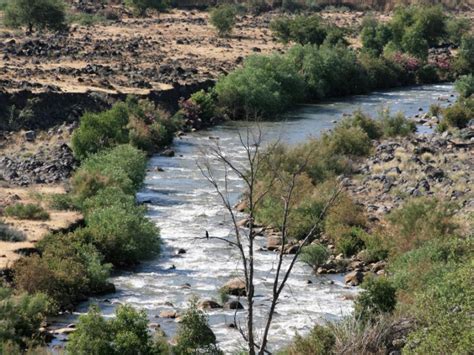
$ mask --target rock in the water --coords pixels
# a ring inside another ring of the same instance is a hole
[[[279,249],[281,245],[282,241],[282,236],[279,234],[271,234],[267,236],[267,249],[271,251]]]
[[[356,286],[360,284],[363,281],[364,275],[361,271],[354,271],[347,274],[344,279],[346,284],[348,284],[352,286]]]
[[[169,149],[165,149],[161,154],[162,156],[169,157],[173,157],[175,156],[175,152],[173,150]]]
[[[231,310],[240,309],[244,309],[243,305],[238,301],[237,300],[233,300],[225,303],[224,308],[225,309],[233,309]]]
[[[230,280],[222,287],[223,291],[228,294],[236,296],[245,296],[246,294],[246,285],[244,280],[240,278],[234,278]]]
[[[199,301],[198,306],[199,309],[206,310],[213,309],[222,308],[222,306],[216,302],[212,300],[206,299],[204,299]]]
[[[177,312],[173,310],[163,310],[165,311],[161,311],[159,315],[160,318],[164,318],[175,319],[177,316]]]

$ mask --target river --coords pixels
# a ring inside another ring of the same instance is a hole
[[[236,132],[247,124],[240,122],[230,122],[208,130],[188,134],[176,140],[173,146],[177,156],[171,158],[155,156],[149,160],[149,169],[144,186],[137,196],[139,201],[146,201],[149,208],[149,217],[160,227],[163,244],[161,257],[143,264],[134,272],[122,272],[110,280],[118,287],[115,294],[92,301],[99,303],[105,315],[112,315],[116,304],[127,303],[144,310],[149,314],[151,322],[158,323],[167,335],[174,335],[178,323],[173,319],[157,318],[160,311],[174,309],[179,312],[185,308],[188,300],[192,295],[218,300],[218,289],[230,278],[239,274],[241,267],[237,252],[221,241],[196,239],[204,236],[206,229],[211,236],[227,237],[231,231],[229,220],[215,192],[197,168],[197,162],[202,155],[201,148],[218,140],[229,158],[242,162],[242,149]],[[277,122],[264,122],[260,124],[266,141],[278,139],[289,144],[301,143],[310,136],[318,136],[322,131],[330,129],[342,116],[359,108],[374,116],[381,107],[389,107],[393,113],[400,111],[410,116],[426,112],[433,103],[447,104],[447,99],[454,101],[452,84],[415,87],[358,96],[316,105],[303,105],[286,115],[286,120]],[[358,289],[345,287],[342,275],[319,277],[312,275],[310,268],[301,264],[297,264],[278,305],[270,337],[271,348],[275,349],[289,342],[296,332],[307,333],[315,323],[339,319],[353,310],[352,300]],[[276,260],[276,254],[266,251],[256,251],[256,309],[257,323],[261,324],[270,300],[273,266]],[[208,311],[210,324],[217,337],[220,346],[227,354],[243,349],[244,342],[236,329],[228,326],[233,323],[234,311],[216,310]],[[231,180],[229,190],[236,203],[243,188],[243,183],[236,178]],[[86,303],[77,309],[79,314],[88,308]],[[243,321],[246,311],[240,311],[237,318]],[[258,244],[265,245],[265,238],[258,238]],[[222,167],[215,165],[216,172],[222,173]],[[177,254],[179,248],[187,250],[184,254]],[[426,127],[420,127],[421,132],[426,131]]]

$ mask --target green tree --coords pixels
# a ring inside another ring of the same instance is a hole
[[[219,36],[226,36],[230,34],[232,30],[235,25],[236,19],[236,11],[234,7],[230,5],[224,4],[213,9],[210,13],[210,21],[213,26],[217,29]]]
[[[380,314],[393,312],[396,304],[396,289],[388,279],[383,277],[368,277],[361,286],[365,290],[357,297],[355,304],[355,316],[363,321],[369,321],[374,319]]]
[[[66,27],[65,10],[65,6],[62,0],[10,0],[5,10],[5,25],[11,27],[19,27],[26,26],[31,33],[35,27],[38,31],[42,29],[61,30]]]
[[[170,3],[166,0],[126,0],[126,4],[134,9],[135,13],[140,16],[142,16],[146,14],[147,9],[153,9],[159,11],[163,11],[167,9]]]

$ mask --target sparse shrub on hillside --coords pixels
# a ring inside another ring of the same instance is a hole
[[[342,253],[346,257],[350,257],[355,255],[365,247],[364,240],[363,242],[362,236],[365,232],[361,229],[356,227],[353,227],[348,230],[342,230],[340,234],[335,238],[336,249],[338,253]]]
[[[388,279],[384,277],[369,277],[364,280],[361,286],[364,290],[357,298],[355,302],[355,317],[364,322],[376,320],[381,314],[389,314],[394,311],[396,304],[396,289]]]
[[[381,137],[383,133],[381,128],[380,123],[373,119],[369,116],[360,110],[356,110],[349,118],[346,118],[339,124],[346,127],[358,127],[362,129],[367,135],[369,139],[377,139]]]
[[[0,352],[3,354],[10,354],[9,350],[13,349],[18,352],[14,354],[21,354],[26,347],[32,347],[36,345],[44,345],[45,340],[41,334],[40,329],[42,322],[46,320],[46,316],[52,313],[54,309],[50,301],[45,294],[34,294],[20,293],[15,294],[12,289],[4,287],[0,287],[0,318],[2,321],[0,325]]]
[[[79,209],[78,202],[72,194],[55,194],[50,196],[48,203],[49,207],[55,210],[75,210]]]
[[[23,232],[16,230],[5,224],[0,221],[0,241],[11,242],[20,242],[26,240],[26,236]]]
[[[125,0],[125,3],[133,9],[136,15],[142,16],[145,15],[147,10],[150,9],[159,11],[163,11],[167,9],[169,6],[169,1],[165,0]]]
[[[6,216],[20,219],[39,220],[48,220],[50,217],[49,213],[42,207],[36,204],[27,204],[17,203],[6,207],[4,212]]]
[[[330,25],[324,22],[321,17],[317,15],[307,16],[301,16],[303,15],[292,18],[288,17],[281,17],[277,18],[270,23],[270,28],[276,37],[283,43],[293,42],[301,44],[301,45],[310,44],[320,45],[324,43],[327,45],[347,45],[347,42],[344,38],[344,31],[340,28],[334,25]]]
[[[216,338],[208,324],[208,320],[206,314],[197,308],[197,298],[191,298],[187,309],[181,317],[181,321],[178,328],[177,339],[176,352],[182,354],[204,353],[209,354],[221,354],[221,353],[216,344]]]
[[[387,238],[387,242],[391,245],[391,251],[395,253],[402,253],[419,247],[428,240],[451,234],[456,230],[457,226],[452,219],[455,212],[453,206],[449,204],[440,202],[434,199],[420,198],[407,202],[400,208],[391,212],[388,216],[390,223],[389,232],[391,238]]]
[[[217,29],[219,36],[226,36],[230,34],[232,30],[235,25],[236,19],[236,12],[235,8],[231,5],[223,4],[211,10],[210,15],[210,23]]]
[[[5,25],[9,27],[19,27],[26,26],[29,32],[31,32],[35,29],[40,30],[44,29],[59,30],[63,30],[66,28],[65,7],[63,0],[9,0],[9,1],[5,9],[4,20]]]

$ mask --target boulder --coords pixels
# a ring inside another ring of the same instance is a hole
[[[267,249],[271,251],[276,250],[277,250],[280,248],[282,241],[282,236],[279,234],[269,234],[271,235],[267,235]]]
[[[364,275],[361,271],[354,271],[347,274],[344,279],[346,284],[348,284],[352,286],[356,286],[360,284],[363,281]]]
[[[175,156],[175,152],[173,150],[169,149],[165,149],[161,154],[161,156],[168,157],[173,157]]]
[[[24,134],[25,140],[29,142],[33,142],[36,138],[36,134],[35,131],[31,130],[30,131],[26,131]]]
[[[244,200],[242,201],[235,206],[235,210],[239,212],[244,212],[246,210],[247,206],[247,202],[248,201]]]
[[[236,300],[232,300],[227,302],[224,304],[224,309],[232,310],[239,309],[244,309],[243,305],[238,301]]]
[[[246,285],[245,281],[241,278],[233,278],[223,285],[222,289],[225,293],[236,296],[245,296],[246,294]]]
[[[198,302],[198,308],[202,310],[206,310],[213,309],[222,308],[222,306],[216,302],[212,300],[208,299],[203,299]]]
[[[160,312],[159,315],[160,318],[164,318],[175,319],[177,316],[177,312],[173,310],[164,310]]]

